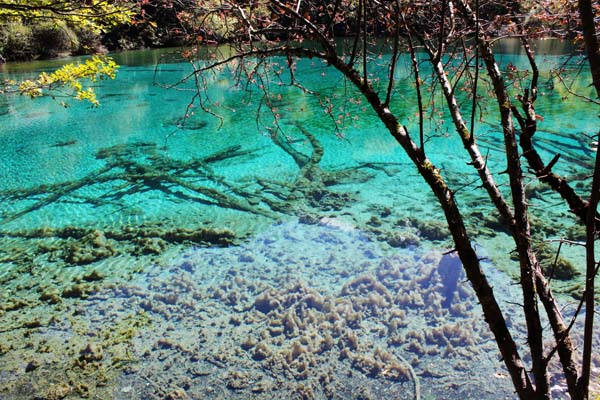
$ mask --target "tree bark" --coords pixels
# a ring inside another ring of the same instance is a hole
[[[588,202],[582,199],[569,184],[567,180],[552,172],[552,168],[555,162],[558,161],[559,153],[547,166],[543,161],[533,144],[533,137],[537,130],[537,122],[534,104],[537,97],[537,85],[539,73],[534,57],[533,53],[526,38],[524,36],[521,40],[532,70],[532,77],[530,87],[519,99],[524,116],[519,112],[516,107],[513,107],[513,113],[516,117],[522,130],[520,137],[520,145],[523,151],[523,155],[527,161],[529,166],[534,172],[540,181],[547,184],[565,200],[569,206],[570,210],[585,224],[587,220],[588,208]],[[596,228],[600,228],[599,223]]]
[[[492,83],[494,92],[498,105],[503,131],[507,163],[507,170],[509,178],[514,211],[514,236],[520,263],[520,284],[523,294],[523,308],[526,321],[528,342],[532,359],[532,369],[535,380],[535,399],[550,399],[549,383],[546,364],[543,353],[543,332],[537,303],[536,272],[540,267],[531,245],[530,225],[528,217],[527,202],[524,189],[522,172],[516,138],[516,134],[511,115],[511,103],[493,53],[484,35],[480,33],[479,42],[481,55]],[[460,0],[460,5],[471,25],[476,26],[477,22],[475,16],[466,3]]]
[[[600,153],[596,152],[596,157],[591,191],[588,208],[586,230],[586,280],[584,297],[586,310],[585,315],[584,338],[584,345],[582,361],[582,370],[578,385],[578,394],[581,399],[587,399],[589,395],[589,385],[591,366],[592,345],[595,305],[595,284],[596,264],[594,251],[596,235],[596,215],[598,203],[600,199]],[[594,14],[591,0],[578,0],[578,7],[593,83],[597,96],[600,97],[600,45],[597,38],[594,20]]]
[[[507,162],[507,168],[512,196],[514,210],[515,226],[514,235],[520,262],[520,283],[523,293],[523,307],[526,320],[528,341],[532,358],[533,369],[536,385],[536,399],[549,399],[549,388],[547,370],[543,355],[543,332],[538,309],[536,293],[536,270],[540,268],[531,246],[531,238],[527,207],[519,155],[517,148],[516,135],[510,113],[510,102],[502,79],[492,54],[483,46],[482,51],[482,58],[486,65],[494,87],[495,95],[498,100],[503,130]]]

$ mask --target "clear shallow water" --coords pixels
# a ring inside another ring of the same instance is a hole
[[[334,108],[334,119],[343,114],[338,135],[318,100],[275,83],[272,87],[272,106],[291,145],[277,145],[271,136],[272,112],[255,113],[262,93],[235,88],[228,70],[211,78],[209,94],[224,122],[198,110],[184,121],[190,91],[161,88],[189,74],[189,66],[172,58],[156,66],[160,52],[122,55],[118,78],[96,87],[102,106],[96,110],[72,101],[67,111],[50,99],[2,98],[0,105],[0,241],[0,280],[5,288],[0,368],[5,379],[0,396],[22,398],[65,391],[74,399],[88,392],[96,398],[261,398],[411,398],[419,379],[422,398],[512,397],[509,383],[467,284],[451,290],[454,307],[443,307],[449,290],[438,264],[449,243],[431,195],[389,134],[334,72],[319,62],[300,61],[297,70],[308,88],[326,93]],[[593,108],[573,99],[547,72],[564,59],[549,54],[542,59],[544,94],[538,101],[538,112],[544,118],[537,136],[548,160],[558,151],[564,155],[556,170],[581,180],[582,191],[586,186],[584,165],[594,156],[589,147],[598,122]],[[482,249],[495,262],[485,266],[500,283],[511,273],[510,240],[489,228],[484,194],[473,184],[457,192]],[[439,124],[431,123],[427,148],[432,159],[456,187],[475,179],[449,124],[440,113]],[[579,234],[567,212],[551,194],[536,188],[539,194],[532,202],[534,215],[551,220],[553,228],[539,233],[541,240]],[[504,170],[496,122],[485,114],[477,130],[493,171]],[[404,117],[411,132],[417,133],[415,100],[409,96],[411,77],[403,70],[392,108]],[[324,155],[308,174],[303,164],[322,147]],[[504,65],[524,66],[526,59],[506,54],[500,57]],[[566,250],[573,262],[580,261],[579,249]],[[503,292],[504,298],[520,298],[517,293]],[[556,284],[571,288],[574,281]]]

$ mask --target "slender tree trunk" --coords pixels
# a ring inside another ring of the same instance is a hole
[[[578,6],[586,49],[594,86],[598,97],[600,97],[600,44],[596,35],[596,31],[594,19],[595,17],[591,0],[578,0]]]
[[[523,305],[527,328],[527,336],[532,358],[533,374],[535,378],[537,399],[549,399],[549,388],[546,364],[543,355],[543,332],[537,302],[535,271],[540,268],[531,246],[531,238],[527,207],[520,162],[520,156],[517,149],[516,135],[510,114],[510,103],[502,79],[498,74],[499,70],[491,54],[482,49],[482,57],[487,66],[488,73],[491,77],[500,108],[507,159],[507,169],[509,177],[514,209],[515,225],[515,239],[520,262],[520,283],[523,293]]]
[[[578,398],[584,400],[589,398],[589,385],[591,368],[592,344],[594,322],[595,300],[595,279],[596,271],[595,248],[595,243],[597,232],[595,228],[596,224],[596,211],[600,198],[600,157],[597,153],[595,164],[591,194],[589,199],[588,216],[586,227],[586,276],[584,298],[585,308],[584,342],[582,360],[582,369],[578,384]]]
[[[596,215],[598,203],[600,199],[600,152],[596,152],[596,157],[591,191],[588,208],[586,230],[586,280],[584,297],[586,310],[585,315],[584,338],[584,344],[581,375],[578,383],[579,397],[586,400],[589,396],[589,385],[591,365],[592,345],[595,305],[595,284],[596,264],[594,251],[596,235]],[[581,22],[593,83],[597,96],[600,97],[600,45],[597,38],[594,20],[594,14],[591,0],[579,0],[578,5]]]
[[[524,156],[540,181],[546,183],[558,193],[569,205],[572,211],[586,224],[589,203],[584,201],[578,196],[565,179],[551,172],[552,167],[558,160],[559,154],[547,165],[544,164],[533,144],[532,139],[537,129],[537,123],[534,103],[537,97],[537,83],[539,74],[533,53],[526,38],[522,38],[523,47],[529,60],[532,72],[532,77],[530,87],[520,99],[524,116],[520,114],[516,107],[513,107],[513,113],[517,118],[522,129],[520,137],[520,143]],[[538,269],[536,276],[539,296],[544,306],[554,332],[558,352],[565,376],[569,393],[572,399],[577,399],[578,395],[577,383],[578,379],[578,370],[573,358],[575,349],[570,337],[565,323],[547,282],[542,272]]]
[[[587,211],[588,203],[578,196],[569,184],[567,180],[552,172],[552,168],[560,156],[558,153],[549,164],[545,165],[533,144],[533,137],[537,130],[537,122],[534,104],[537,98],[537,94],[538,90],[537,85],[539,73],[532,49],[529,45],[527,38],[523,37],[521,41],[531,67],[532,75],[530,87],[520,99],[523,115],[513,106],[513,112],[519,122],[522,132],[520,136],[520,143],[524,156],[527,161],[529,166],[535,173],[537,178],[542,182],[547,184],[567,202],[572,212],[580,218],[584,224],[587,219]]]
[[[527,329],[528,342],[531,353],[533,369],[532,369],[535,380],[535,399],[549,399],[549,384],[547,372],[547,364],[544,359],[543,348],[543,332],[537,303],[536,272],[540,267],[531,246],[531,237],[528,217],[527,202],[524,189],[520,157],[518,150],[515,131],[511,115],[511,103],[500,72],[491,49],[483,35],[478,39],[480,44],[481,56],[486,66],[499,107],[507,160],[507,170],[509,178],[514,210],[514,235],[520,262],[520,284],[523,294],[523,305]],[[467,17],[474,26],[477,22],[473,13],[462,0],[461,5]]]

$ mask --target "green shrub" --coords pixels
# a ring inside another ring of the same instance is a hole
[[[99,35],[91,30],[84,28],[75,28],[76,41],[76,45],[73,53],[77,55],[105,53],[106,49],[102,44]]]
[[[39,24],[34,26],[32,30],[34,44],[34,48],[36,55],[42,58],[54,58],[62,54],[69,53],[76,48],[76,35],[67,27],[63,24],[50,22]]]
[[[17,22],[13,22],[0,26],[0,45],[2,55],[8,60],[21,61],[30,60],[35,57],[35,51],[33,43],[33,33],[31,27],[22,24]]]
[[[4,26],[0,26],[0,54],[2,54],[6,45],[7,45],[8,37],[6,30],[5,31]]]

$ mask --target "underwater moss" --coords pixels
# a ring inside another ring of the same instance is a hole
[[[538,258],[538,261],[545,275],[549,278],[568,281],[582,274],[573,263],[559,254],[557,258],[557,250],[555,249],[547,243],[543,242],[536,242],[534,245],[534,249]],[[511,259],[516,259],[516,255],[511,255]]]
[[[420,237],[426,240],[435,241],[440,241],[448,239],[450,235],[446,222],[442,220],[423,220],[415,218],[409,219],[411,225],[417,229]]]

